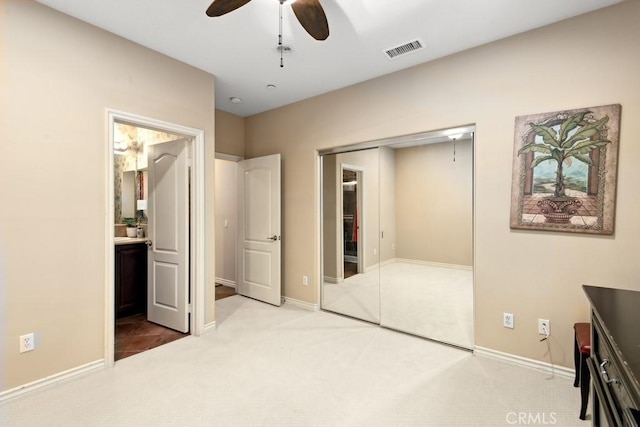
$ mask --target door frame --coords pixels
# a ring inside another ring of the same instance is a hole
[[[344,210],[344,194],[343,181],[344,171],[348,170],[356,173],[357,179],[356,189],[357,211],[358,234],[357,247],[358,258],[357,265],[358,273],[365,273],[365,253],[364,249],[365,229],[365,219],[364,194],[365,188],[364,179],[365,167],[340,162],[340,171],[336,169],[339,174],[338,180],[340,185],[340,209],[343,214]],[[340,221],[342,261],[341,263],[342,279],[345,279],[344,265],[345,261],[344,248],[344,221]]]
[[[236,163],[236,168],[238,162],[243,161],[245,157],[236,155],[219,152],[215,152],[215,160],[222,160]],[[219,284],[237,289],[237,277],[235,281],[232,282],[226,279],[216,276],[214,279],[216,285]],[[235,250],[232,255],[234,263],[234,271],[237,275],[237,254]],[[237,246],[238,235],[237,230],[237,216],[232,220],[236,222],[236,233],[232,237]],[[217,236],[224,231],[217,229],[217,222],[214,226],[216,236]],[[237,181],[233,189],[237,194]],[[238,205],[237,196],[236,198],[236,212]],[[216,247],[216,254],[219,254],[218,247]],[[216,167],[216,175],[219,169]],[[218,274],[218,270],[216,267],[216,274]],[[218,214],[216,209],[216,218]],[[218,192],[216,192],[216,198],[217,196]]]
[[[136,126],[155,129],[192,138],[191,148],[190,229],[190,265],[189,263],[191,313],[190,320],[190,335],[200,336],[204,332],[205,308],[205,173],[205,142],[203,130],[107,108],[106,113],[107,130],[106,135],[107,139],[105,161],[105,192],[107,211],[105,215],[105,287],[105,332],[104,337],[105,351],[104,358],[106,367],[113,367],[115,363],[114,355],[115,349],[115,271],[114,241],[115,219],[113,214],[115,206],[114,193],[114,148],[113,143],[115,122],[122,122]]]

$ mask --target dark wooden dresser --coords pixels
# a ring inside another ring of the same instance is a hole
[[[591,374],[593,403],[592,422],[593,426],[640,426],[640,385],[638,381],[640,377],[640,292],[584,285],[583,288],[591,305],[591,356],[587,362]]]

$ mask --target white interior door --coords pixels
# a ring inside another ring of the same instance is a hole
[[[149,182],[148,207],[148,238],[151,242],[148,254],[148,285],[147,316],[148,320],[182,332],[189,332],[188,304],[189,274],[189,189],[188,149],[186,140],[183,140],[149,146],[148,153],[148,178]]]
[[[242,295],[266,302],[277,306],[281,305],[281,189],[280,154],[239,161],[238,164],[238,257],[237,292]]]

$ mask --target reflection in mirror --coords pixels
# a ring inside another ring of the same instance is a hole
[[[114,166],[114,224],[122,224],[125,218],[136,218],[138,223],[147,224],[147,219],[145,202],[148,194],[146,174],[147,164],[147,146],[180,139],[184,136],[177,135],[120,122],[115,122],[113,130]]]
[[[379,281],[378,197],[379,193],[378,172],[378,149],[327,155],[323,156],[323,271],[322,308],[360,319],[378,323],[380,316]]]
[[[123,171],[122,176],[122,189],[121,193],[122,207],[122,218],[128,218],[135,217],[136,185],[136,171]]]
[[[322,309],[377,323],[383,326],[465,348],[473,348],[473,126],[465,128],[410,136],[401,141],[382,141],[379,148],[348,152],[322,154],[323,271]]]
[[[381,166],[381,181],[389,187],[381,191],[381,217],[395,215],[394,219],[380,222],[396,224],[396,237],[392,245],[395,252],[392,263],[383,264],[381,271],[381,325],[417,335],[467,348],[473,348],[473,311],[472,232],[473,146],[471,137],[456,141],[454,162],[452,141],[395,149],[393,161],[386,167]],[[384,241],[387,237],[387,231],[383,229]],[[394,210],[384,208],[392,205]]]

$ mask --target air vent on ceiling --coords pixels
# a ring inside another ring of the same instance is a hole
[[[418,39],[415,40],[396,47],[386,50],[385,49],[385,53],[391,60],[399,56],[421,49],[424,47],[422,42]]]

